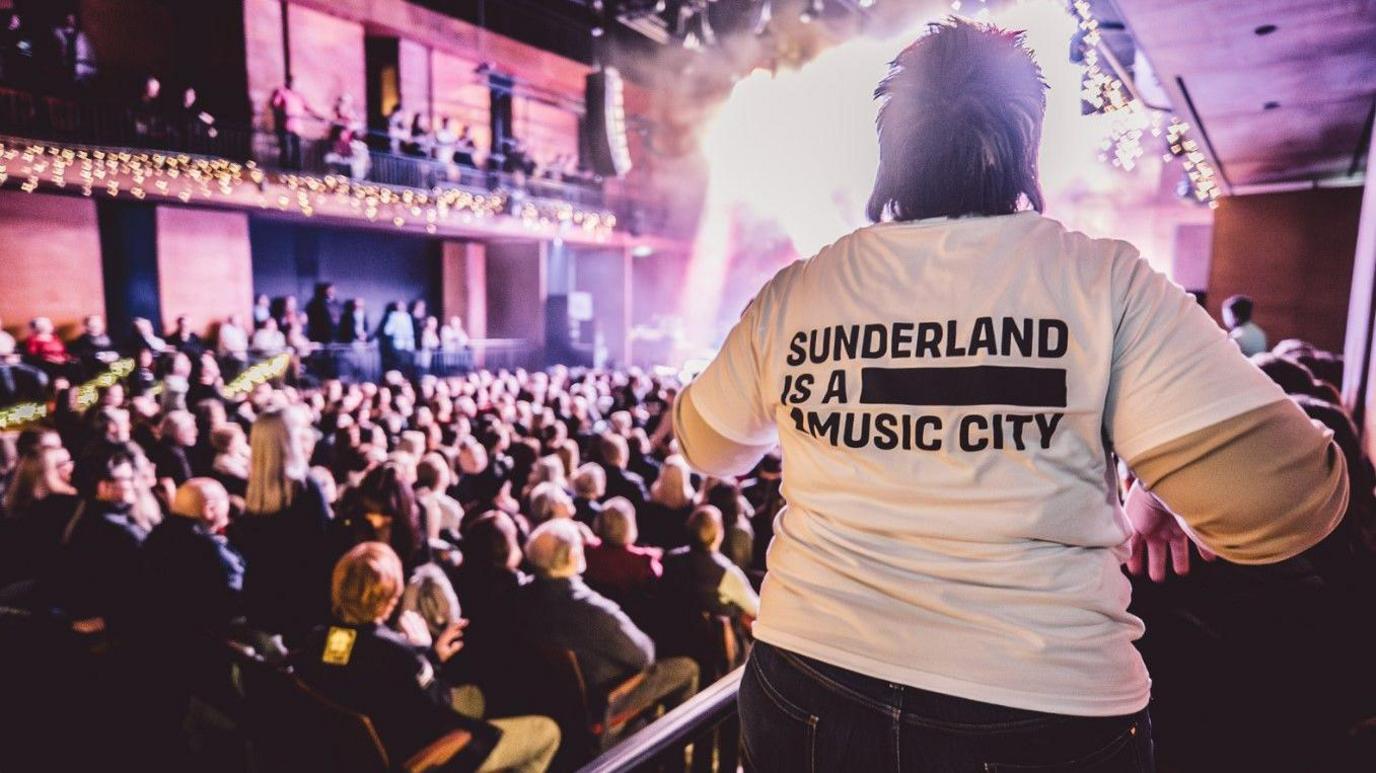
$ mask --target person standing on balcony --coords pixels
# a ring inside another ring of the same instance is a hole
[[[335,339],[339,326],[341,314],[340,304],[336,298],[334,284],[327,281],[316,284],[314,294],[306,307],[306,333],[310,340],[322,343],[327,343]]]
[[[80,29],[76,13],[66,13],[62,24],[53,30],[55,48],[64,74],[71,82],[79,87],[87,86],[97,75],[95,52],[87,35]]]
[[[279,149],[279,165],[286,169],[297,170],[302,167],[301,138],[305,120],[309,115],[319,117],[310,107],[303,96],[294,89],[295,78],[288,74],[283,85],[279,86],[272,94],[270,100]]]
[[[394,155],[401,155],[403,143],[410,140],[410,121],[407,114],[399,103],[394,107],[388,116],[387,129],[390,152]]]

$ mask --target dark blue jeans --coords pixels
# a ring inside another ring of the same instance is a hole
[[[1150,720],[1146,708],[1134,715],[1111,717],[1072,717],[993,705],[873,679],[757,641],[740,685],[739,700],[747,772],[810,773],[814,771],[911,771],[953,773],[996,771],[1073,771],[1077,773],[1135,773],[1154,771]]]

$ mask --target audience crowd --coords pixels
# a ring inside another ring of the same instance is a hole
[[[467,729],[472,768],[535,770],[573,765],[650,717],[687,699],[715,666],[707,632],[724,626],[744,643],[759,602],[755,590],[764,567],[754,541],[780,506],[778,457],[762,461],[759,478],[744,481],[700,479],[678,453],[668,418],[676,381],[635,371],[474,372],[450,379],[390,372],[378,383],[261,384],[237,401],[223,397],[210,346],[180,323],[161,336],[140,324],[140,361],[126,379],[101,389],[96,403],[82,414],[58,396],[49,421],[4,438],[0,502],[0,606],[44,615],[85,655],[123,674],[104,706],[123,753],[184,747],[187,703],[226,693],[228,640],[286,669],[324,697],[371,717],[389,757],[407,760],[449,729]],[[65,346],[38,324],[23,350],[63,365],[112,350],[95,317],[80,338]],[[551,676],[575,662],[588,716],[572,717],[550,693]],[[195,376],[174,365],[153,398],[147,357],[159,342],[166,358],[204,362]],[[306,308],[307,326],[333,321],[331,291],[325,286]],[[139,708],[137,744],[114,705]],[[278,316],[253,310],[261,332]]]
[[[669,416],[678,385],[673,377],[629,370],[484,371],[441,377],[396,365],[375,383],[310,378],[264,383],[232,399],[223,392],[225,358],[242,363],[246,352],[375,338],[395,354],[461,343],[462,330],[439,328],[422,303],[391,304],[380,320],[368,319],[360,301],[341,304],[324,283],[300,311],[294,298],[258,299],[249,316],[227,318],[212,344],[179,320],[160,335],[143,319],[133,326],[135,367],[82,412],[69,385],[76,369],[97,370],[121,355],[98,317],[88,317],[81,335],[66,343],[40,318],[22,343],[0,337],[0,351],[21,352],[27,367],[53,376],[49,417],[0,439],[0,609],[46,621],[66,644],[42,649],[54,669],[66,669],[91,706],[78,718],[107,726],[114,749],[134,756],[196,750],[187,707],[233,704],[228,677],[238,651],[290,672],[320,696],[370,717],[389,757],[409,760],[460,729],[465,740],[454,758],[470,769],[540,770],[573,766],[717,677],[748,643],[775,518],[783,505],[781,459],[772,452],[744,480],[701,478],[679,455]],[[1375,712],[1370,605],[1376,537],[1375,477],[1337,393],[1342,362],[1293,339],[1252,359],[1316,420],[1334,430],[1351,470],[1352,502],[1342,526],[1320,545],[1276,566],[1242,566],[1215,559],[1158,585],[1135,579],[1133,611],[1148,622],[1141,646],[1155,681],[1153,711],[1163,769],[1200,769],[1200,759],[1227,768],[1242,752],[1262,770],[1281,759],[1298,769],[1351,748],[1350,729]],[[558,675],[576,667],[579,710],[571,712]],[[47,720],[69,727],[66,705]]]

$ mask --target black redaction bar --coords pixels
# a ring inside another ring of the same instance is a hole
[[[974,366],[966,367],[863,368],[860,403],[923,406],[1007,405],[1041,407],[1065,407],[1067,403],[1066,371],[1062,369],[1007,366]]]

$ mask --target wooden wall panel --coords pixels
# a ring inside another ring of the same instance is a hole
[[[159,206],[156,213],[159,293],[163,320],[169,326],[178,314],[187,314],[192,327],[203,334],[213,331],[214,325],[232,313],[247,314],[252,304],[253,280],[248,213],[167,206]]]
[[[105,314],[105,304],[100,242],[95,202],[87,199],[4,191],[0,195],[0,283],[0,318],[5,328],[21,340],[27,336],[27,321],[37,315],[52,318],[62,334],[72,333],[86,314]]]
[[[1361,197],[1360,188],[1343,188],[1224,198],[1215,214],[1207,309],[1218,319],[1223,300],[1234,294],[1247,294],[1256,300],[1256,320],[1273,342],[1292,337],[1302,338],[1331,351],[1343,350]]]
[[[363,25],[323,12],[294,4],[289,7],[288,19],[290,32],[291,68],[297,89],[315,110],[327,116],[331,114],[336,101],[342,94],[352,95],[359,118],[366,116],[366,76]],[[322,122],[308,122],[307,136],[325,136],[328,126]]]

